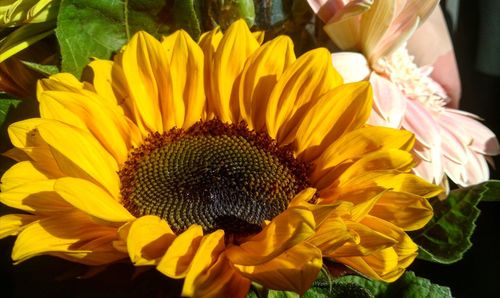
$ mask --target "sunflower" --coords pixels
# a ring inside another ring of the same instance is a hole
[[[304,293],[316,278],[325,258],[341,263],[368,277],[388,281],[396,280],[416,256],[417,248],[405,231],[421,228],[434,215],[427,200],[441,189],[409,173],[414,163],[410,153],[414,140],[412,133],[389,128],[364,126],[371,110],[371,89],[367,82],[345,84],[331,65],[327,49],[316,49],[296,58],[289,37],[281,36],[265,43],[250,32],[244,21],[237,21],[223,34],[218,30],[205,33],[197,45],[183,30],[158,41],[144,32],[138,32],[112,61],[96,60],[88,65],[93,74],[89,82],[80,82],[70,74],[62,73],[40,81],[38,91],[41,117],[13,123],[8,130],[14,148],[6,154],[18,161],[2,178],[0,202],[26,212],[1,216],[1,236],[17,235],[11,258],[18,263],[42,253],[89,265],[107,264],[128,258],[135,266],[153,266],[169,278],[183,279],[182,296],[245,296],[252,281],[269,288]]]

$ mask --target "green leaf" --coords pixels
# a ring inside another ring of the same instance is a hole
[[[4,123],[8,117],[10,111],[11,111],[17,107],[21,102],[21,100],[14,99],[0,98],[0,127],[4,128]]]
[[[57,66],[55,65],[47,65],[35,63],[27,61],[23,61],[21,62],[29,68],[40,73],[41,74],[47,76],[53,75],[59,72],[59,70]]]
[[[447,298],[452,297],[451,292],[449,288],[433,284],[427,279],[418,277],[412,272],[407,272],[394,283],[386,283],[379,281],[370,280],[359,276],[345,276],[338,279],[335,283],[340,283],[355,284],[362,287],[370,292],[374,297],[379,298],[399,297],[404,298],[423,298],[427,297],[432,298]],[[351,296],[342,296],[345,297],[353,297]]]
[[[165,12],[169,1],[141,0],[122,0],[118,1],[96,0],[81,1],[77,0],[61,0],[57,23],[56,33],[61,50],[62,62],[62,71],[72,73],[79,78],[83,69],[93,58],[110,59],[130,38],[137,31],[144,30],[158,37],[169,32],[169,26],[165,22]]]
[[[483,187],[483,191],[481,194],[481,201],[486,202],[499,202],[500,200],[500,180],[492,180],[482,183]]]
[[[418,231],[410,233],[411,238],[419,245],[419,258],[429,261],[446,264],[454,263],[462,259],[463,255],[472,245],[470,239],[475,227],[475,222],[481,212],[477,207],[478,202],[482,200],[495,201],[500,200],[500,181],[491,180],[480,184],[451,191],[448,197],[442,201],[435,199],[431,201],[434,211],[434,217],[424,228]]]

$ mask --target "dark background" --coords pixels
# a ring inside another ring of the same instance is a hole
[[[115,265],[105,272],[89,279],[75,279],[85,272],[85,267],[46,256],[31,259],[19,265],[13,266],[10,257],[14,236],[0,241],[0,297],[167,297],[173,294],[167,291],[167,285],[161,276],[152,271],[140,276],[130,283],[130,279],[134,269],[124,264]],[[499,287],[500,249],[500,202],[480,202],[481,214],[477,222],[477,227],[472,239],[474,245],[460,262],[450,265],[434,264],[417,260],[410,268],[419,276],[428,278],[434,283],[450,287],[454,297],[500,297]],[[478,115],[485,119],[485,124],[500,136],[500,116],[498,105],[500,98],[500,77],[491,76],[476,71],[475,65],[478,37],[478,1],[462,0],[458,25],[453,37],[463,88],[461,103],[461,109]],[[500,170],[492,170],[492,179],[500,179]],[[495,163],[500,166],[500,158],[495,156]],[[159,284],[165,284],[161,290],[157,288]]]

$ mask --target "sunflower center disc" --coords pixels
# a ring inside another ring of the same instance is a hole
[[[290,148],[279,148],[267,134],[249,131],[244,123],[228,125],[216,120],[205,122],[199,122],[187,131],[175,129],[163,134],[151,134],[142,145],[131,153],[127,162],[120,172],[122,194],[124,205],[136,215],[156,215],[166,220],[174,231],[181,232],[193,224],[199,224],[207,233],[222,228],[227,234],[252,234],[260,231],[262,223],[275,217],[286,209],[291,199],[301,190],[307,187],[307,166],[295,159]]]

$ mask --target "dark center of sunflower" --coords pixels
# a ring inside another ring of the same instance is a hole
[[[278,146],[266,133],[249,131],[244,123],[227,125],[215,119],[207,122],[199,122],[186,131],[175,129],[162,134],[156,133],[149,136],[141,146],[133,150],[124,166],[119,173],[121,181],[121,192],[124,205],[137,216],[148,215],[156,215],[166,220],[174,231],[178,233],[183,231],[193,224],[201,225],[206,233],[218,229],[223,229],[227,234],[246,235],[260,231],[262,223],[275,217],[286,209],[291,199],[300,191],[308,186],[307,177],[307,165],[294,159],[291,148]]]

